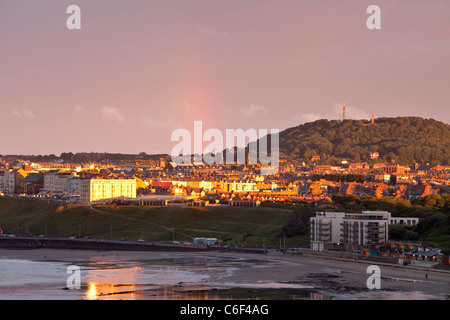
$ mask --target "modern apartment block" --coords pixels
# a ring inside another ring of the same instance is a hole
[[[310,217],[310,235],[311,247],[312,249],[321,251],[325,249],[335,249],[337,244],[341,242],[340,237],[340,233],[341,223],[346,213],[340,212],[317,212],[315,217]]]
[[[361,213],[329,212],[318,212],[315,217],[310,217],[310,236],[311,248],[319,251],[328,249],[341,250],[359,250],[363,248],[375,248],[388,242],[388,228],[390,224],[399,224],[401,219],[391,218],[391,213],[386,211],[364,211]],[[412,225],[418,222],[418,218],[402,218],[401,221],[409,221],[408,225]]]
[[[384,211],[364,211],[361,213],[346,213],[343,220],[341,223],[341,242],[345,244],[347,250],[358,250],[362,248],[375,248],[386,243],[388,240],[388,229],[391,213]]]
[[[89,179],[80,179],[80,203],[85,204],[90,204],[98,201],[117,198],[136,198],[136,179],[110,179],[93,178]]]

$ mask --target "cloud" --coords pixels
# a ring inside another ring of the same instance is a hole
[[[304,113],[306,114],[296,115],[292,117],[295,122],[300,124],[302,123],[313,122],[320,119],[324,119],[325,117],[322,115],[318,113]]]
[[[231,40],[232,38],[228,33],[224,32],[211,28],[204,26],[198,26],[197,28],[200,33],[208,36],[215,39],[222,39]]]
[[[188,111],[188,112],[192,111],[193,107],[191,104],[186,101],[179,101],[177,105],[183,109],[182,111]]]
[[[126,122],[126,118],[120,113],[118,108],[114,107],[107,106],[103,106],[101,109],[101,111],[104,117],[108,120],[118,123],[124,123]]]
[[[73,109],[76,113],[87,113],[87,112],[83,107],[76,105],[78,106],[74,106]]]
[[[21,117],[21,115],[20,111],[19,111],[15,109],[11,112],[11,115],[17,117]]]
[[[140,121],[144,124],[151,127],[160,128],[166,128],[171,126],[175,123],[170,119],[169,119],[166,121],[160,119],[156,119],[148,117],[142,117]]]
[[[286,124],[284,124],[288,127],[298,126],[305,123],[313,122],[320,119],[324,119],[328,118],[319,113],[305,113],[303,114],[293,114],[286,118]]]
[[[25,108],[20,110],[14,109],[11,113],[11,115],[15,117],[24,117],[32,120],[35,119],[34,113],[29,109]]]
[[[26,117],[27,118],[32,119],[36,118],[35,117],[33,113],[30,109],[22,109],[22,115]]]
[[[251,104],[250,106],[240,109],[240,113],[245,116],[253,116],[259,114],[268,114],[268,108],[264,106],[255,104]]]

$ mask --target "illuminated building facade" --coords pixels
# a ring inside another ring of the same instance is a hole
[[[136,179],[101,179],[98,178],[94,179],[80,179],[80,202],[84,204],[90,204],[94,202],[104,200],[118,198],[136,198]]]

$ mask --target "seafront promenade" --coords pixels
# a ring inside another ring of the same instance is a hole
[[[262,253],[265,251],[261,248],[219,246],[199,245],[174,243],[170,242],[156,242],[122,239],[123,240],[101,239],[82,238],[72,237],[17,237],[4,236],[0,238],[0,248],[9,249],[59,249],[82,250],[127,251],[153,251],[176,252],[196,252],[219,251],[248,252],[246,253]]]

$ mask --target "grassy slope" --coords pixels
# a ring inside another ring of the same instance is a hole
[[[141,237],[150,241],[191,241],[193,237],[214,237],[225,241],[229,238],[230,244],[244,244],[244,235],[247,235],[246,245],[262,247],[264,241],[265,246],[277,246],[280,242],[279,238],[282,228],[291,215],[291,210],[270,208],[217,208],[209,207],[203,208],[173,207],[175,206],[146,208],[138,207],[105,207],[91,208],[86,206],[64,205],[39,200],[0,198],[0,224],[4,229],[6,233],[30,234],[35,235],[44,234],[47,229],[47,236],[89,236],[93,238],[110,238],[112,233],[112,238],[119,239],[124,237],[134,241]],[[308,245],[308,236],[300,236],[285,240],[287,245]]]
[[[89,236],[93,238],[112,238],[116,239],[127,238],[133,241],[142,237],[150,241],[191,241],[193,237],[214,237],[225,241],[229,238],[230,244],[244,244],[244,234],[247,246],[262,246],[264,237],[266,246],[278,246],[283,227],[290,217],[292,210],[286,209],[265,207],[251,208],[206,207],[202,208],[178,207],[173,206],[144,208],[140,207],[106,207],[92,208],[85,206],[68,205],[62,206],[56,203],[38,200],[6,198],[0,198],[0,224],[6,233],[39,235],[47,232],[48,236],[57,237],[78,236]],[[429,241],[443,248],[446,253],[450,251],[450,241],[449,228],[438,228],[432,233],[428,234],[418,241]],[[285,239],[286,246],[305,246],[309,244],[308,235],[304,235]]]

